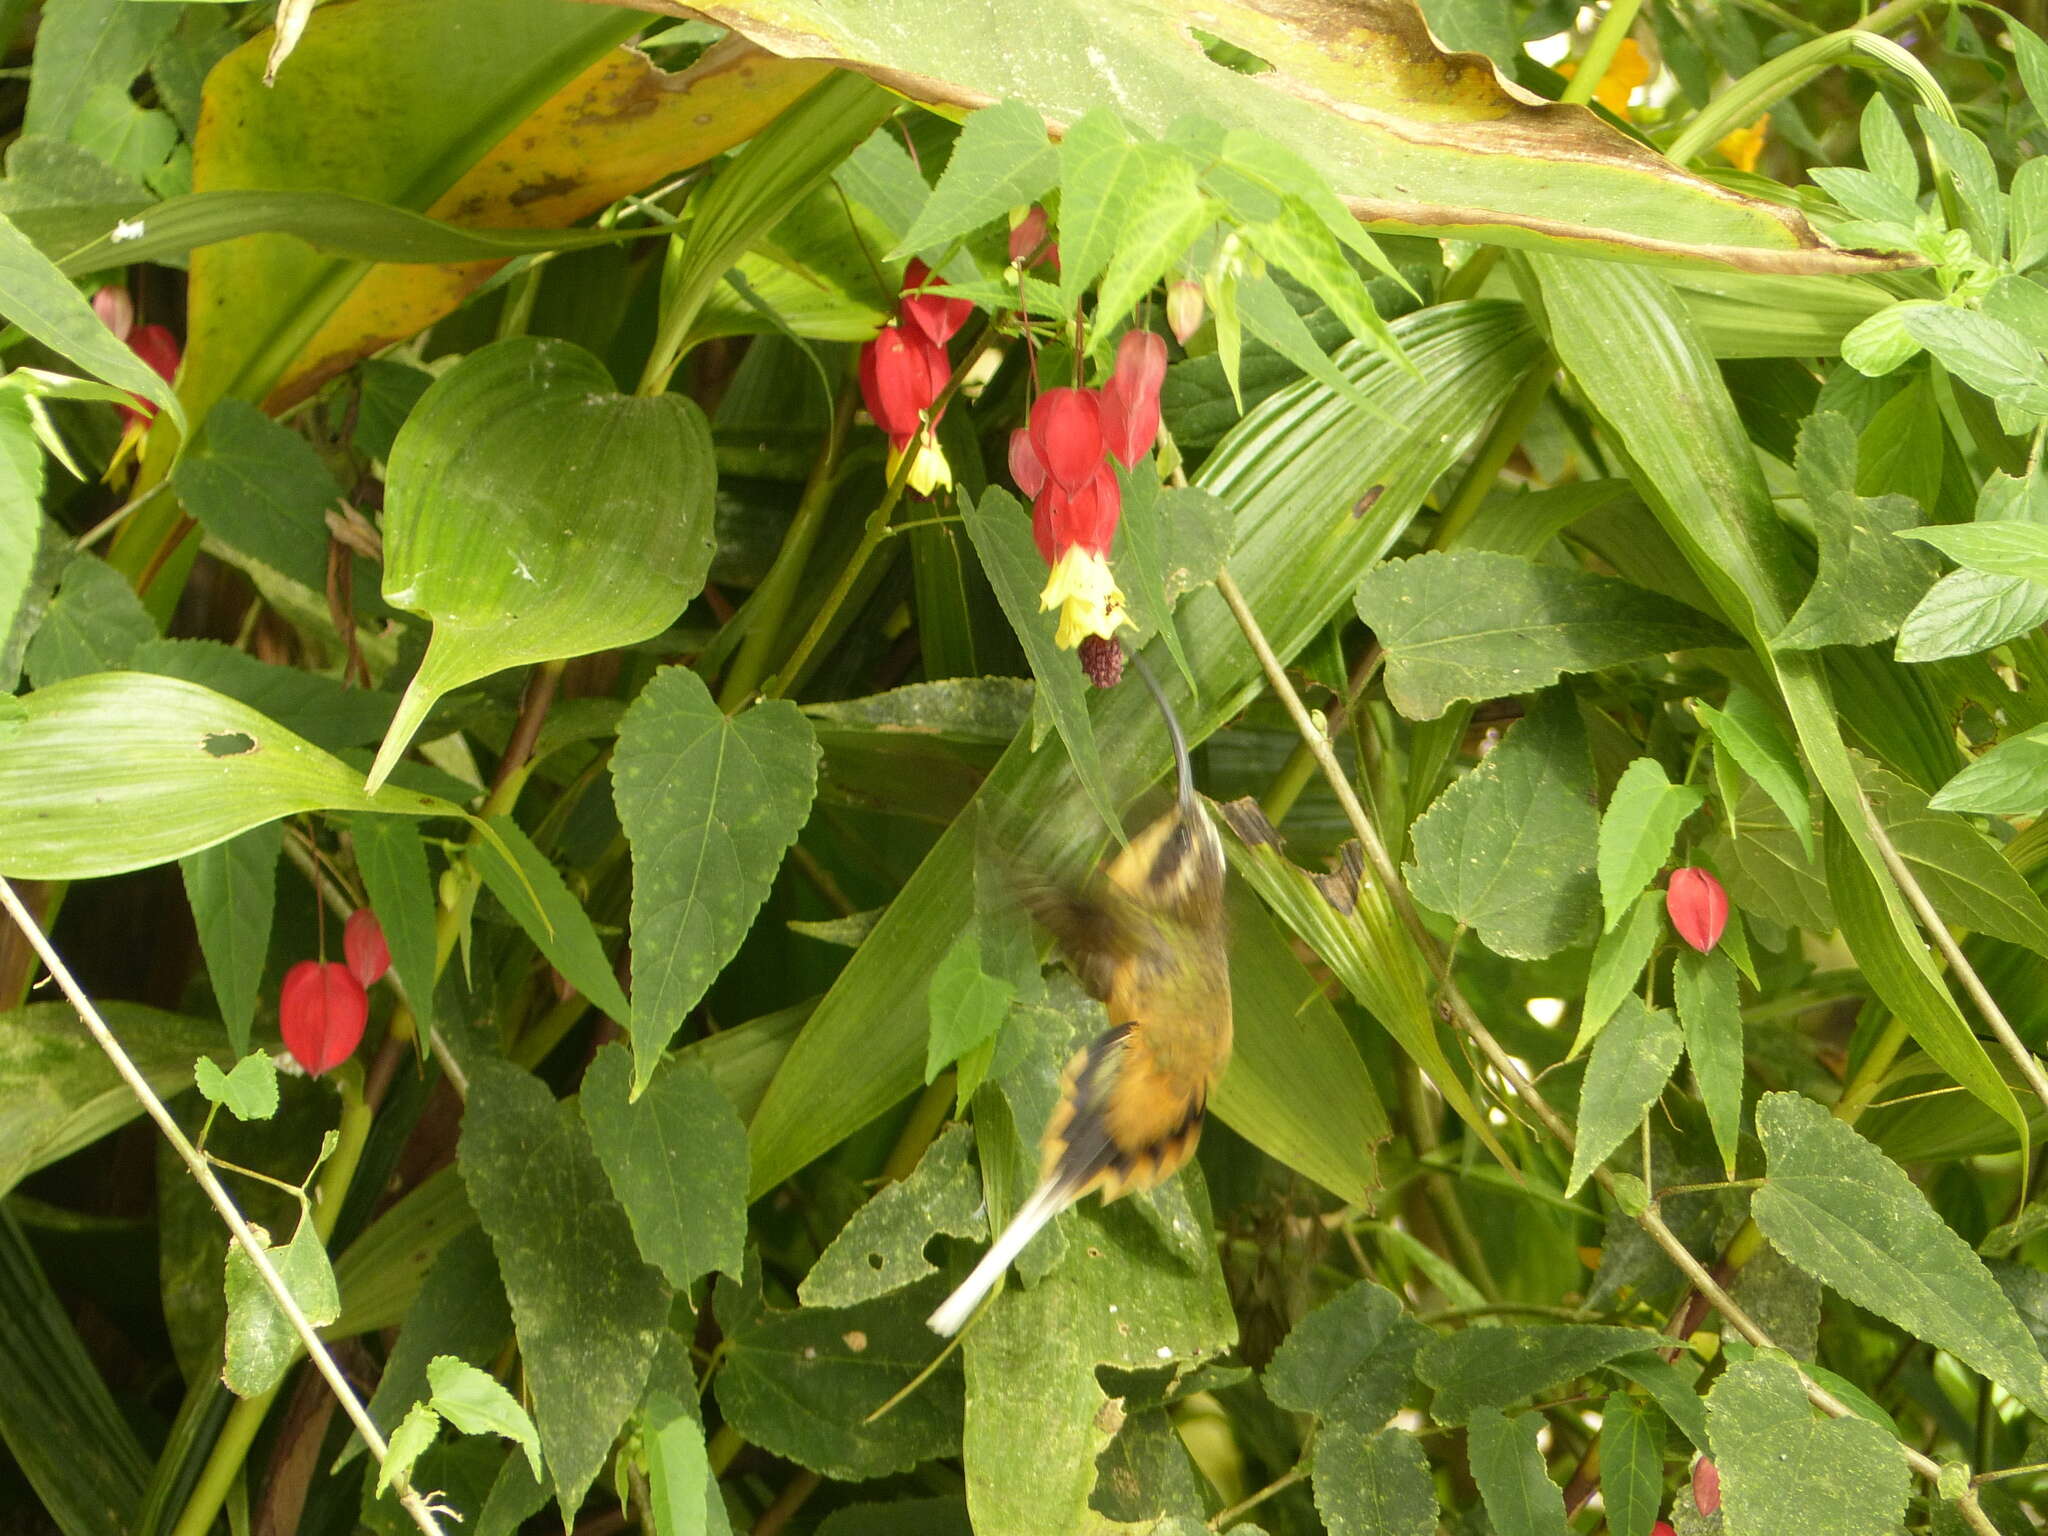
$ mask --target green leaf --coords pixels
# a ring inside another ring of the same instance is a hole
[[[1134,647],[1156,634],[1163,641],[1191,691],[1196,682],[1172,617],[1173,602],[1188,589],[1214,579],[1228,548],[1228,512],[1213,498],[1191,489],[1162,494],[1156,470],[1148,460],[1130,471],[1117,467],[1123,504],[1111,553],[1112,568],[1121,571],[1130,616],[1135,624]],[[1195,555],[1201,565],[1181,564],[1168,573],[1169,552]],[[1176,524],[1171,515],[1176,508],[1183,514]]]
[[[263,1120],[275,1115],[279,1106],[276,1066],[269,1056],[259,1049],[240,1059],[231,1071],[225,1073],[208,1057],[200,1056],[194,1065],[195,1085],[208,1102],[224,1106],[240,1120]]]
[[[1363,1433],[1326,1433],[1316,1445],[1313,1477],[1316,1508],[1332,1536],[1434,1536],[1438,1528],[1438,1504],[1427,1457],[1415,1435],[1391,1427],[1369,1437]]]
[[[960,1374],[948,1365],[873,1424],[863,1422],[930,1363],[937,1346],[921,1319],[942,1298],[941,1282],[934,1281],[851,1308],[767,1309],[760,1303],[758,1261],[750,1261],[746,1281],[716,1290],[717,1317],[725,1331],[726,1360],[715,1378],[716,1399],[727,1420],[750,1442],[832,1478],[853,1481],[908,1471],[919,1462],[951,1453],[959,1443],[962,1406]]]
[[[793,704],[779,700],[762,701],[728,720],[694,672],[675,666],[658,671],[622,718],[612,772],[619,814],[634,852],[633,983],[638,1012],[633,1036],[636,1085],[644,1088],[680,1023],[739,947],[768,893],[784,854],[810,814],[820,754],[810,724]]]
[[[1665,1088],[1685,1046],[1678,1022],[1665,1010],[1647,1008],[1632,994],[1624,999],[1593,1045],[1580,1097],[1576,1145],[1564,1194],[1572,1196],[1612,1152],[1634,1134]]]
[[[1679,951],[1673,973],[1674,1004],[1708,1119],[1728,1177],[1734,1178],[1739,1141],[1744,1064],[1742,1023],[1734,962],[1720,949],[1704,956],[1687,947]]]
[[[474,1063],[458,1154],[462,1180],[499,1261],[532,1396],[541,1442],[560,1505],[572,1513],[603,1466],[621,1425],[637,1405],[669,1312],[669,1293],[658,1272],[639,1258],[627,1218],[615,1201],[574,1104],[557,1103],[542,1082],[501,1061],[484,1057]]]
[[[2004,1294],[1969,1246],[1942,1221],[1904,1172],[1855,1131],[1811,1101],[1792,1093],[1770,1093],[1757,1104],[1757,1126],[1768,1160],[1768,1178],[1752,1199],[1752,1216],[1777,1251],[1824,1284],[1993,1379],[2038,1413],[2048,1404],[2048,1365]]]
[[[389,1489],[394,1479],[403,1477],[410,1481],[417,1461],[438,1438],[442,1420],[427,1403],[415,1403],[389,1437],[386,1458],[379,1468],[374,1489],[380,1497]]]
[[[2030,884],[2007,857],[1973,825],[1952,811],[1930,809],[1928,797],[1919,789],[1883,769],[1859,760],[1860,776],[1877,817],[1938,912],[1949,925],[1986,933],[2040,953],[2048,953],[2048,911]]]
[[[436,904],[425,847],[415,824],[392,817],[355,817],[350,826],[358,873],[362,876],[370,908],[377,917],[390,952],[392,967],[425,1040],[434,1028],[433,1000],[436,978],[435,947]]]
[[[664,1060],[637,1100],[630,1098],[634,1072],[627,1051],[615,1043],[600,1050],[585,1073],[580,1098],[584,1120],[612,1190],[631,1222],[639,1251],[660,1267],[670,1284],[680,1292],[713,1269],[738,1278],[745,1262],[747,1162],[744,1125],[702,1065],[685,1057]]]
[[[28,401],[17,396],[0,395],[0,645],[5,643],[30,592],[41,538],[41,501],[44,485],[43,451],[36,438]]]
[[[1935,562],[1894,536],[1918,525],[1921,511],[1911,500],[1899,495],[1857,496],[1857,440],[1848,419],[1831,411],[1812,415],[1801,427],[1796,455],[1799,483],[1818,532],[1820,568],[1804,601],[1772,644],[1789,649],[1812,649],[1828,645],[1862,645],[1890,638],[1939,574]]]
[[[1572,1380],[1621,1357],[1658,1348],[1659,1336],[1642,1330],[1582,1324],[1523,1327],[1468,1327],[1436,1340],[1416,1357],[1416,1375],[1437,1391],[1430,1412],[1438,1424],[1463,1424],[1480,1412],[1506,1408],[1542,1390]]]
[[[1037,699],[1048,708],[1080,782],[1104,822],[1113,829],[1121,829],[1117,798],[1110,792],[1090,718],[1086,683],[1075,657],[1054,645],[1054,620],[1041,615],[1036,601],[1043,584],[1044,565],[1032,541],[1028,511],[1001,487],[990,487],[978,502],[961,495],[961,512],[976,550],[1004,612],[1023,645],[1038,687]]]
[[[1592,772],[1584,728],[1569,694],[1545,695],[1484,759],[1445,790],[1412,828],[1415,861],[1405,871],[1412,891],[1421,903],[1473,928],[1489,949],[1510,958],[1539,960],[1580,939],[1595,919],[1599,892],[1595,872],[1597,824],[1592,805]]]
[[[2021,577],[2038,584],[2048,584],[2048,527],[2029,521],[2003,520],[1904,530],[1903,536],[1930,544],[1967,569],[1993,575]]]
[[[0,1014],[0,1195],[12,1190],[28,1174],[61,1159],[143,1113],[140,1101],[66,1003],[36,1003]],[[220,1046],[218,1025],[129,1003],[108,1000],[99,1007],[146,1082],[163,1098],[173,1098],[192,1084],[194,1058]]]
[[[1805,852],[1795,827],[1787,824],[1778,806],[1755,781],[1742,777],[1723,832],[1706,843],[1707,857],[1724,879],[1734,908],[1784,925],[1828,932],[1835,927],[1835,915],[1822,862]],[[1813,837],[1808,817],[1807,837]]]
[[[90,674],[125,667],[139,647],[158,638],[157,626],[123,577],[94,555],[80,552],[65,562],[57,593],[51,598],[24,654],[24,668],[38,689]]]
[[[1045,122],[1037,111],[1020,101],[1006,101],[966,115],[947,165],[911,228],[892,255],[898,256],[956,240],[1007,214],[1012,208],[1033,202],[1056,183],[1060,173],[1060,155],[1048,138]]]
[[[935,1234],[978,1239],[986,1234],[981,1186],[967,1163],[967,1151],[972,1139],[967,1127],[956,1123],[936,1138],[908,1177],[886,1186],[855,1212],[817,1260],[798,1288],[798,1297],[805,1307],[847,1307],[867,1301],[922,1280],[937,1271],[924,1252]]]
[[[2032,815],[2048,806],[2048,726],[2044,724],[2005,739],[1957,773],[1927,803],[1936,810],[1995,815]]]
[[[2023,577],[1962,570],[1946,574],[1929,589],[1901,624],[1894,653],[1901,662],[1924,662],[1981,652],[2048,623],[2048,586]]]
[[[1691,785],[1671,785],[1662,765],[1651,757],[1633,759],[1618,781],[1598,827],[1598,866],[1606,931],[1612,931],[1668,859],[1679,828],[1704,801],[1704,793]]]
[[[1070,125],[1059,143],[1059,201],[1060,297],[1063,308],[1074,309],[1088,285],[1102,274],[1124,229],[1126,207],[1142,191],[1147,154],[1133,147],[1128,133],[1114,111],[1094,107]]]
[[[1472,1415],[1468,1439],[1471,1471],[1495,1529],[1503,1536],[1568,1536],[1561,1491],[1551,1480],[1537,1442],[1543,1424],[1540,1414],[1524,1414],[1511,1420],[1489,1408]]]
[[[1964,382],[1998,402],[2032,414],[2048,413],[2048,366],[2037,349],[2010,325],[1983,312],[1944,304],[1908,307],[1900,322],[1907,334]]]
[[[276,868],[282,847],[283,823],[272,821],[180,859],[180,868],[209,976],[233,1050],[246,1055],[271,934]]]
[[[1388,698],[1410,719],[1434,719],[1455,702],[1534,692],[1566,673],[1592,671],[1683,649],[1734,643],[1732,635],[1704,615],[1691,615],[1668,598],[1615,579],[1533,562],[1498,552],[1460,549],[1390,562],[1371,572],[1357,590],[1357,609],[1386,650]]]
[[[676,395],[642,398],[617,395],[605,365],[580,348],[555,340],[519,336],[485,346],[436,380],[410,415],[391,452],[385,520],[385,600],[434,620],[433,636],[370,773],[370,788],[382,783],[436,699],[452,689],[504,668],[637,643],[667,629],[702,586],[710,558],[715,473],[708,424],[694,403]]]
[[[646,1450],[651,1512],[659,1536],[707,1536],[709,1519],[707,1499],[718,1500],[717,1485],[710,1470],[703,1428],[682,1403],[662,1392],[650,1392],[646,1408],[646,1429],[642,1440]]]
[[[925,1070],[926,1083],[933,1081],[945,1068],[994,1038],[1007,1016],[1016,991],[1008,981],[983,973],[980,936],[971,930],[961,933],[933,974],[929,995],[931,1030]]]
[[[1141,143],[1133,147],[1126,172],[1131,190],[1116,211],[1118,240],[1098,285],[1095,314],[1113,322],[1131,311],[1137,302],[1177,265],[1199,235],[1216,221],[1220,209],[1202,191],[1196,169],[1184,153],[1167,144]],[[1106,357],[1112,326],[1099,326],[1090,344],[1093,354]]]
[[[1904,301],[1881,308],[1856,324],[1840,341],[1841,360],[1860,373],[1872,377],[1881,377],[1891,373],[1922,350],[1921,343],[1907,330],[1906,319],[1915,309],[1936,307],[1932,301]]]
[[[470,850],[472,864],[483,881],[549,962],[587,999],[630,1030],[633,1015],[588,914],[554,865],[507,814],[486,823],[495,837],[479,840]]]
[[[1278,1407],[1314,1415],[1324,1422],[1324,1435],[1340,1427],[1368,1436],[1384,1426],[1407,1398],[1416,1354],[1435,1337],[1405,1313],[1399,1296],[1369,1281],[1359,1281],[1303,1317],[1287,1335],[1261,1379],[1266,1394]]]
[[[1793,1366],[1785,1359],[1762,1354],[1754,1360],[1731,1365],[1708,1396],[1708,1419],[1716,1465],[1720,1473],[1724,1520],[1730,1531],[1797,1531],[1818,1536],[1892,1536],[1904,1519],[1910,1476],[1893,1438],[1861,1418],[1821,1420],[1807,1401]]]
[[[340,489],[311,443],[243,401],[227,400],[216,404],[172,473],[173,488],[188,511],[210,535],[242,558],[255,560],[317,594],[326,589],[330,534],[324,516],[341,503]],[[361,591],[369,592],[374,567],[358,559],[355,565]]]
[[[226,1293],[228,1312],[223,1379],[230,1390],[244,1398],[258,1397],[276,1388],[301,1350],[299,1336],[280,1308],[253,1262],[237,1242],[229,1242],[226,1263]],[[307,1320],[317,1328],[334,1321],[341,1310],[333,1268],[308,1210],[301,1218],[293,1238],[281,1249],[272,1246],[259,1228],[258,1235],[291,1296]]]
[[[0,871],[18,878],[67,880],[98,877],[160,864],[213,845],[248,829],[304,811],[329,810],[422,816],[459,815],[457,808],[432,796],[389,787],[367,795],[358,773],[243,705],[191,683],[142,673],[118,672],[79,677],[29,694],[0,713]]]
[[[1600,1484],[1603,1504],[1612,1536],[1650,1536],[1662,1503],[1664,1416],[1657,1408],[1616,1391],[1604,1401],[1600,1443]]]
[[[81,291],[51,263],[5,215],[0,213],[0,313],[44,345],[92,375],[146,399],[165,411],[182,434],[189,431],[183,407],[170,385],[113,333],[99,318]],[[125,10],[121,22],[109,22],[109,34],[120,35],[131,25]]]
[[[1569,1054],[1575,1056],[1595,1040],[1625,999],[1633,992],[1664,931],[1664,892],[1655,889],[1642,892],[1633,903],[1626,923],[1603,934],[1593,949],[1582,1006],[1580,1025]]]
[[[388,1430],[413,1403],[424,1402],[431,1392],[426,1371],[431,1360],[449,1354],[488,1368],[512,1337],[512,1321],[489,1236],[471,1221],[436,1256],[411,1304],[404,1308],[403,1322],[368,1407],[373,1420]],[[344,1295],[343,1326],[350,1321],[351,1263],[346,1258],[337,1273]],[[350,1441],[349,1457],[363,1450],[360,1438]],[[460,1198],[459,1177],[451,1179]]]
[[[1720,750],[1724,750],[1769,796],[1796,835],[1809,860],[1815,855],[1810,794],[1796,751],[1784,733],[1775,714],[1759,695],[1738,684],[1730,689],[1721,709],[1701,703],[1696,712]]]
[[[2027,272],[2048,258],[2048,168],[2038,167],[2030,157],[2015,168],[2010,187],[2010,244],[2012,265],[2015,272]]]
[[[123,664],[126,669],[183,679],[240,701],[321,749],[332,752],[376,743],[389,721],[395,700],[390,694],[345,687],[335,679],[288,666],[268,664],[216,640],[150,639],[130,653]]]
[[[431,1407],[463,1434],[497,1434],[513,1440],[524,1451],[535,1479],[544,1476],[538,1435],[530,1417],[506,1388],[488,1373],[454,1355],[440,1355],[428,1364],[426,1374],[432,1390]]]

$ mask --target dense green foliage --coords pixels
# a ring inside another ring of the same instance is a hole
[[[2048,160],[2048,49],[2038,5],[1499,0],[1175,4],[723,3],[690,20],[556,0],[0,0],[0,682],[0,1519],[61,1534],[462,1530],[1346,1536],[2029,1532],[2048,1514],[2048,836]],[[1169,731],[1136,679],[1104,685],[1105,636],[1139,654],[1178,714],[1227,857],[1232,1050],[1194,1162],[1155,1189],[1061,1214],[954,1343],[925,1321],[1030,1193],[1067,1060],[1111,1022],[1019,897],[1077,883],[1167,803]]]

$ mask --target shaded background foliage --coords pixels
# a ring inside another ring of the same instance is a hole
[[[1341,9],[1139,6],[573,6],[550,0],[348,0],[327,7],[4,0],[0,208],[0,873],[55,938],[149,1083],[218,1166],[391,1446],[369,1456],[252,1266],[15,932],[0,937],[0,1474],[14,1525],[73,1532],[411,1529],[394,1478],[485,1530],[1550,1532],[2034,1530],[2044,1451],[2042,847],[2048,396],[2046,45],[2033,7],[1369,0]],[[1102,381],[1122,330],[1173,319],[1159,452],[1126,472],[1112,561],[1230,844],[1235,1053],[1196,1163],[1157,1192],[1062,1217],[955,1351],[922,1322],[1029,1188],[1062,1065],[1103,1019],[1018,912],[1016,874],[1076,879],[1157,799],[1168,740],[1140,692],[1088,689],[1054,639],[1007,442],[1041,387]],[[935,440],[954,483],[920,497],[860,406],[856,353],[893,314],[913,254],[972,306]],[[382,929],[349,1060],[319,1079],[277,1070],[282,982],[368,906]],[[1035,205],[1059,263],[1010,237]],[[1726,891],[1726,931],[1702,931],[1701,890]]]

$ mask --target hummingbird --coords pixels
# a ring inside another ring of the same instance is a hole
[[[1188,749],[1178,719],[1149,670],[1133,655],[1141,679],[1165,717],[1178,776],[1175,805],[1143,830],[1079,891],[1031,885],[1022,892],[1023,903],[1052,934],[1083,987],[1104,1004],[1110,1028],[1074,1055],[1063,1073],[1060,1098],[1043,1133],[1039,1183],[970,1275],[927,1320],[941,1336],[958,1331],[1034,1235],[1057,1214],[1092,1192],[1106,1202],[1163,1183],[1193,1156],[1202,1128],[1208,1096],[1227,1064],[1232,1046],[1232,1012],[1224,899],[1223,844],[1194,788]]]

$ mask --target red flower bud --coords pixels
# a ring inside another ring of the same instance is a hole
[[[1721,1508],[1721,1494],[1718,1470],[1712,1459],[1702,1456],[1695,1464],[1692,1474],[1692,1489],[1695,1506],[1703,1516],[1711,1516]]]
[[[943,348],[959,330],[974,310],[971,300],[944,298],[942,285],[931,282],[930,270],[921,260],[913,258],[907,265],[903,281],[900,312],[905,322],[921,333],[933,346]]]
[[[1167,354],[1163,338],[1148,330],[1130,329],[1120,337],[1112,377],[1128,400],[1157,402],[1167,368]]]
[[[367,1016],[367,999],[362,985],[345,964],[307,960],[294,965],[285,976],[280,997],[280,1027],[285,1046],[306,1071],[317,1077],[348,1059],[362,1039]]]
[[[344,950],[349,970],[366,989],[378,980],[390,969],[390,953],[380,924],[372,910],[366,907],[355,910],[347,920],[344,930]]]
[[[1078,492],[1101,467],[1104,450],[1099,397],[1096,391],[1073,388],[1057,388],[1045,391],[1033,405],[1029,417],[1030,444],[1052,480],[1069,492]]]
[[[914,342],[899,326],[885,325],[875,338],[862,348],[860,358],[860,380],[864,404],[878,427],[891,438],[906,441],[919,430],[922,411],[931,404],[934,392],[928,392],[929,370],[926,355],[929,345],[920,334]]]
[[[1008,252],[1011,262],[1032,265],[1043,254],[1048,226],[1048,218],[1042,205],[1033,204],[1023,219],[1009,233]]]
[[[1705,869],[1684,867],[1673,871],[1667,883],[1667,911],[1674,927],[1682,939],[1702,954],[1712,951],[1719,941],[1727,924],[1729,912],[1727,895],[1719,881]]]
[[[1652,1527],[1651,1536],[1676,1536],[1674,1529],[1668,1522],[1658,1520]]]
[[[1161,416],[1156,391],[1149,400],[1133,401],[1127,398],[1125,382],[1114,375],[1101,391],[1101,428],[1106,448],[1128,468],[1149,454],[1157,439]]]
[[[1200,283],[1190,279],[1180,279],[1168,287],[1165,307],[1168,327],[1183,346],[1199,329],[1203,322],[1205,311],[1205,299]]]
[[[96,291],[91,300],[93,310],[118,339],[127,340],[134,325],[134,305],[128,290],[120,284],[109,284]]]
[[[1044,486],[1047,478],[1045,469],[1032,447],[1028,430],[1019,427],[1010,433],[1008,455],[1009,470],[1013,481],[1026,497],[1036,498]]]
[[[149,324],[134,329],[127,338],[130,348],[167,383],[174,380],[181,358],[180,346],[174,334],[161,324]],[[152,420],[156,412],[155,404],[137,396],[133,407],[119,406],[124,427]]]

